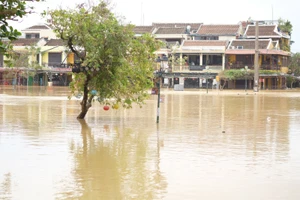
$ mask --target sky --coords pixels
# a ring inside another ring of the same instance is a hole
[[[112,11],[118,16],[123,16],[126,22],[129,22],[136,25],[150,25],[154,22],[174,23],[175,22],[196,23],[213,24],[237,24],[241,21],[245,21],[250,18],[253,20],[277,20],[280,18],[290,21],[293,26],[292,39],[295,42],[291,49],[293,53],[300,52],[300,14],[299,9],[300,5],[300,1],[296,0],[226,0],[208,0],[204,1],[196,0],[185,0],[181,1],[167,0],[110,0],[111,2]],[[80,3],[89,3],[91,4],[97,2],[96,0],[45,0],[44,2],[34,3],[36,13],[24,18],[18,22],[12,22],[13,26],[21,30],[33,25],[41,24],[45,21],[39,15],[43,10],[60,8],[71,8]]]

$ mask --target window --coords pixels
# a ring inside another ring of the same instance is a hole
[[[59,67],[61,65],[62,57],[62,53],[49,53],[48,56],[48,66]]]
[[[203,55],[203,65],[222,65],[222,55]]]
[[[40,34],[38,33],[26,33],[25,35],[26,39],[36,38],[40,38]]]
[[[219,36],[202,36],[201,35],[200,40],[219,40]]]
[[[200,56],[198,55],[189,55],[188,57],[189,65],[194,65],[199,66],[200,64]]]
[[[253,55],[236,55],[236,62],[241,64],[248,65],[253,65],[254,61],[254,59]]]

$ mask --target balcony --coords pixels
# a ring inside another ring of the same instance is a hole
[[[260,69],[267,70],[280,70],[280,66],[277,65],[263,64],[261,66],[260,64]]]
[[[235,69],[242,69],[246,66],[250,67],[248,68],[250,69],[254,69],[254,64],[250,63],[252,64],[227,64],[225,68],[226,70]],[[264,70],[280,70],[281,68],[281,66],[277,65],[263,64],[259,66],[259,69]]]
[[[206,65],[182,65],[184,66],[175,65],[174,67],[173,65],[172,72],[200,72],[198,73],[202,72],[205,72],[206,70]],[[220,65],[208,65],[210,70],[210,71],[217,72],[222,70],[222,66]]]
[[[67,63],[55,62],[51,62],[47,63],[42,63],[42,65],[46,67],[57,68],[70,68],[70,65],[66,64]]]

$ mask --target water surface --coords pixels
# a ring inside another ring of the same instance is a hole
[[[247,96],[244,91],[216,91],[196,90],[182,91],[162,90],[162,101],[160,105],[160,123],[156,124],[157,96],[152,96],[141,109],[137,105],[130,110],[114,110],[104,111],[102,106],[95,103],[84,120],[79,121],[75,118],[79,112],[79,99],[67,100],[68,88],[55,87],[51,88],[40,87],[22,88],[0,87],[0,200],[71,199],[93,200],[98,199],[166,199],[170,200],[195,199],[250,200],[257,199],[270,200],[279,199],[300,200],[300,126],[298,122],[300,118],[300,91],[275,91],[254,93],[249,90]]]

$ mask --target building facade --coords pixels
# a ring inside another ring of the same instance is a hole
[[[16,56],[14,60],[13,67],[5,67],[5,61],[9,59],[2,55],[0,55],[0,84],[11,85],[30,85],[45,86],[49,85],[66,86],[71,82],[71,68],[67,67],[69,63],[74,63],[74,54],[67,51],[61,39],[57,39],[52,29],[46,25],[36,25],[22,31],[23,38],[20,38],[12,42],[13,48],[13,53]],[[27,59],[23,59],[24,55]]]
[[[222,88],[235,89],[247,87],[253,89],[253,81],[255,46],[256,37],[255,32],[255,26],[253,22],[242,22],[238,24],[218,25],[207,25],[200,23],[153,23],[152,26],[139,26],[135,27],[136,34],[151,33],[159,40],[163,41],[167,45],[156,52],[158,57],[166,56],[169,58],[168,69],[163,68],[163,85],[167,85],[174,88],[174,84],[179,84],[186,88],[214,87],[224,84]],[[258,64],[259,70],[259,89],[279,89],[286,88],[286,77],[288,70],[289,59],[290,55],[289,48],[290,37],[286,34],[281,32],[277,25],[261,21],[259,25],[258,36],[258,50],[259,60]],[[220,74],[227,70],[245,70],[245,75],[234,80],[229,80],[225,81]]]
[[[206,25],[202,23],[153,23],[149,26],[135,26],[134,31],[136,36],[147,33],[151,34],[158,40],[163,42],[164,46],[155,52],[157,58],[168,58],[166,63],[156,63],[154,67],[154,71],[162,71],[162,86],[173,88],[177,85],[181,85],[184,88],[212,88],[221,86],[228,89],[248,88],[253,89],[253,80],[256,34],[256,26],[251,22],[241,22],[237,24],[220,24]],[[29,65],[23,66],[16,65],[12,68],[5,67],[5,57],[0,54],[0,84],[6,84],[49,85],[49,84],[62,86],[68,85],[71,80],[71,71],[70,64],[74,64],[76,57],[74,54],[68,51],[62,41],[56,37],[52,29],[46,25],[38,25],[22,30],[23,37],[13,42],[13,50],[20,55],[30,49],[36,48],[34,55],[29,55],[28,60]],[[286,87],[286,76],[288,72],[288,68],[290,55],[289,47],[290,43],[290,36],[280,31],[277,25],[261,21],[258,27],[258,43],[259,89],[281,89]],[[246,70],[245,76],[232,80],[226,80],[221,76],[222,72],[230,70]]]

